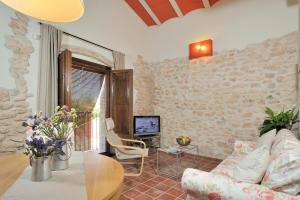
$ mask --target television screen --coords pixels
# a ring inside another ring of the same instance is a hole
[[[154,135],[159,133],[160,131],[160,116],[134,116],[134,134],[135,136],[139,136]]]

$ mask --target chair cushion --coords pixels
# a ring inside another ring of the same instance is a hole
[[[258,147],[247,155],[246,155],[238,162],[233,171],[233,178],[234,178],[241,181],[249,183],[260,183],[267,169],[269,161],[270,156],[269,152],[271,151],[267,145],[263,145],[259,147]]]
[[[110,131],[114,129],[114,120],[113,122],[112,118],[106,118],[105,122],[106,120],[106,125],[107,131]]]
[[[123,144],[120,137],[115,133],[113,131],[109,131],[111,132],[107,133],[106,137],[107,137],[109,143],[111,143],[115,145],[123,145]]]
[[[258,148],[264,145],[268,145],[267,146],[270,150],[272,145],[275,139],[276,133],[276,129],[274,129],[266,133],[259,137],[257,141],[256,140],[255,148]]]
[[[280,131],[276,137],[271,153],[271,162],[263,179],[262,184],[276,191],[283,192],[293,195],[296,195],[300,193],[300,143],[298,139],[294,135],[291,131],[285,129]]]
[[[127,159],[140,158],[141,156],[140,151],[136,150],[130,150],[122,149],[118,149],[116,150],[117,158],[120,159]],[[140,150],[142,150],[142,153],[143,157],[147,157],[148,155],[149,148],[145,148]]]

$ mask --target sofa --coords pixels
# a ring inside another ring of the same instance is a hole
[[[200,200],[204,199],[215,200],[294,200],[300,200],[300,142],[291,131],[285,129],[278,132],[278,134],[274,133],[274,138],[269,140],[270,148],[267,144],[263,148],[269,148],[266,162],[267,164],[258,180],[254,183],[246,179],[246,182],[235,176],[238,166],[245,157],[253,153],[258,142],[240,141],[235,142],[232,154],[224,160],[214,169],[210,172],[207,172],[196,169],[189,168],[184,171],[181,182],[182,188],[187,194],[187,200]],[[251,178],[252,175],[250,171],[247,178]]]

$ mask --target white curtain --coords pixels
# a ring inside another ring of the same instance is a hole
[[[59,30],[52,26],[44,24],[41,24],[41,39],[40,62],[39,72],[38,87],[38,99],[37,104],[38,111],[42,111],[45,115],[49,116],[53,115],[55,109],[58,104],[58,58],[61,45],[62,35],[62,31]]]
[[[125,54],[122,53],[117,51],[113,51],[112,55],[113,53],[114,64],[114,68],[117,69],[124,69],[125,67]]]

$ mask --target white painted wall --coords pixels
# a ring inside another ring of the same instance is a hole
[[[112,49],[126,53],[126,67],[131,67],[136,58],[137,54],[141,54],[143,55],[146,50],[146,46],[143,45],[144,43],[146,32],[148,29],[146,25],[142,22],[126,3],[125,1],[121,0],[84,0],[85,8],[85,12],[83,17],[79,20],[75,22],[64,24],[53,24],[56,26],[65,31],[89,40]],[[111,55],[111,52],[101,49],[96,47],[98,51],[107,55]],[[94,49],[95,47],[89,46]],[[70,38],[69,40],[74,40]]]
[[[148,43],[144,46],[147,50],[145,56],[146,60],[157,61],[169,58],[184,57],[188,57],[188,44],[192,42],[204,40],[208,38],[212,38],[214,43],[214,50],[218,52],[227,49],[242,48],[249,44],[257,43],[266,39],[280,36],[293,31],[298,30],[298,10],[297,5],[287,6],[287,0],[222,0],[209,9],[196,10],[181,18],[177,18],[169,20],[161,26],[154,26],[149,28],[147,34]]]

